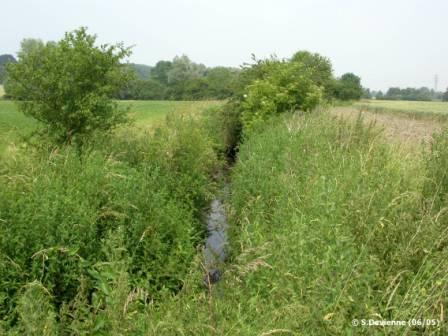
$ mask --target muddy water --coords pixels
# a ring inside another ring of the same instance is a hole
[[[227,193],[227,188],[224,188],[221,197],[218,197],[211,202],[209,211],[206,219],[207,233],[207,237],[205,242],[204,259],[206,274],[204,281],[207,285],[218,281],[220,277],[220,268],[225,260],[228,243],[227,231],[228,227],[225,210],[223,203],[223,199]]]

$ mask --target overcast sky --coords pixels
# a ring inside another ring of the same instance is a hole
[[[331,59],[336,75],[353,72],[361,76],[363,85],[375,89],[385,89],[391,86],[434,87],[434,75],[439,75],[439,90],[444,90],[448,85],[448,0],[232,0],[23,0],[0,0],[1,25],[0,36],[0,53],[16,53],[23,38],[32,37],[46,40],[59,40],[64,32],[82,26],[88,26],[90,31],[97,34],[101,42],[123,42],[127,45],[135,45],[131,61],[151,65],[162,59],[172,59],[175,55],[186,54],[194,61],[210,66],[222,65],[236,66],[249,61],[252,53],[259,57],[275,54],[281,57],[290,57],[295,51],[304,49],[323,54]]]

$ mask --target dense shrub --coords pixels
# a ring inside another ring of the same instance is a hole
[[[152,134],[130,139],[124,135],[97,141],[81,154],[69,146],[57,149],[48,155],[41,150],[36,153],[27,152],[28,159],[5,163],[1,167],[0,210],[0,299],[0,315],[2,320],[14,324],[16,319],[22,320],[19,307],[24,299],[21,288],[26,284],[38,281],[51,298],[52,309],[68,324],[72,323],[71,313],[64,312],[81,300],[84,314],[93,314],[93,310],[105,309],[113,294],[114,280],[127,288],[126,297],[132,288],[142,288],[152,301],[165,293],[176,292],[181,288],[202,236],[201,211],[210,197],[213,187],[210,177],[217,164],[212,142],[199,121],[173,119],[168,125]],[[104,247],[119,238],[121,242],[114,247],[123,257],[113,262]],[[91,315],[88,319],[94,324],[91,328],[99,327]]]
[[[254,123],[261,121],[266,121],[270,116],[274,116],[280,113],[297,110],[309,111],[316,107],[322,100],[322,89],[313,79],[313,72],[305,65],[299,62],[278,62],[269,64],[270,68],[265,76],[261,79],[256,80],[247,86],[245,95],[241,105],[242,110],[241,117],[242,123],[244,128],[250,129]]]
[[[331,61],[327,58],[317,53],[312,53],[308,51],[300,51],[295,53],[291,59],[291,62],[298,62],[303,64],[312,74],[312,78],[315,84],[323,88],[326,98],[329,99],[331,98],[331,88],[333,77],[333,71]]]
[[[25,114],[29,115],[45,124],[48,128],[50,134],[59,142],[82,142],[96,131],[107,131],[126,120],[126,111],[119,108],[117,103],[111,99],[129,80],[130,74],[121,62],[130,54],[130,50],[120,44],[96,46],[96,36],[88,34],[86,28],[81,28],[66,34],[64,38],[56,43],[38,44],[32,48],[22,49],[19,53],[18,63],[10,63],[7,68],[8,72],[7,93],[15,99],[19,100],[19,107]]]
[[[363,89],[361,85],[361,79],[357,76],[352,73],[346,73],[339,78],[334,80],[332,84],[331,92],[332,90],[332,96],[337,99],[343,101],[358,100],[362,97],[363,93]]]

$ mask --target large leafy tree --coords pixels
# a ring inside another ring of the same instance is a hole
[[[45,47],[45,46],[44,42],[40,39],[28,38],[26,38],[21,41],[20,50],[18,54],[18,56],[23,58],[24,57],[28,54],[36,51]]]
[[[361,85],[361,78],[352,73],[347,73],[342,75],[340,79],[336,80],[333,89],[334,91],[333,95],[337,98],[343,100],[358,100],[362,97],[363,93],[363,89]]]
[[[150,76],[151,78],[155,80],[161,84],[166,86],[168,83],[168,74],[172,67],[172,62],[170,61],[159,61],[155,66],[155,67],[151,69]]]
[[[9,95],[18,100],[19,106],[24,113],[33,117],[48,126],[49,134],[59,142],[73,142],[80,143],[97,131],[106,131],[126,120],[126,112],[118,107],[117,103],[111,99],[129,80],[131,76],[128,68],[122,63],[123,59],[130,55],[130,49],[125,47],[121,44],[96,46],[96,35],[89,35],[86,28],[81,28],[72,32],[66,33],[64,38],[58,42],[40,43],[22,43],[22,50],[18,53],[19,58],[18,63],[8,65],[8,74],[7,91]]]
[[[207,69],[206,76],[205,78],[208,84],[208,91],[207,93],[209,97],[214,97],[220,99],[228,98],[233,94],[238,74],[238,69],[234,69],[225,67],[215,67]]]
[[[293,62],[298,62],[304,65],[311,74],[312,80],[319,86],[323,88],[327,96],[331,95],[330,89],[333,78],[333,71],[331,61],[327,58],[317,53],[312,53],[308,51],[297,51],[290,60]]]

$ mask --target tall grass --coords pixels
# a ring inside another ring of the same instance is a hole
[[[292,115],[274,119],[250,133],[241,146],[237,162],[231,173],[231,198],[228,205],[231,227],[232,254],[220,283],[206,292],[197,287],[197,272],[186,280],[186,285],[175,299],[166,300],[161,307],[149,307],[146,330],[150,335],[275,335],[325,335],[442,334],[446,333],[445,319],[447,280],[447,233],[440,214],[425,207],[424,180],[413,173],[429,174],[424,165],[403,159],[392,147],[380,139],[381,135],[374,129],[364,125],[361,119],[353,123],[320,114],[311,116]],[[437,327],[352,327],[352,319],[398,320],[441,319]]]
[[[53,327],[53,320],[44,321],[34,311],[40,304],[60,321],[57,327],[60,332],[78,334],[97,332],[108,334],[119,327],[123,306],[129,307],[136,300],[144,305],[180,291],[203,236],[201,212],[214,192],[212,174],[219,164],[209,135],[198,118],[174,117],[163,128],[131,138],[123,132],[112,137],[100,139],[88,145],[81,154],[69,146],[48,151],[43,148],[31,150],[25,149],[12,160],[2,161],[0,168],[0,259],[0,315],[2,326],[20,334],[45,334],[44,329]]]
[[[256,334],[271,329],[283,328],[295,333],[338,334],[357,333],[350,324],[352,319],[379,319],[440,318],[446,305],[445,292],[448,284],[445,271],[447,266],[445,249],[441,248],[448,240],[447,233],[439,218],[421,208],[422,196],[421,188],[407,172],[409,162],[403,164],[388,145],[377,141],[378,134],[372,129],[363,125],[361,120],[353,124],[324,116],[279,118],[249,137],[241,148],[239,161],[233,172],[231,205],[237,224],[232,239],[237,256],[252,251],[259,251],[253,261],[248,260],[239,284],[235,283],[234,304],[240,295],[247,304],[243,309],[244,314],[256,327],[249,329]],[[259,260],[259,271],[250,271],[255,260]],[[366,334],[383,333],[383,330],[365,329]],[[241,322],[242,331],[249,325]]]
[[[215,191],[215,183],[211,176],[222,164],[222,159],[233,140],[229,135],[230,121],[220,130],[225,115],[210,111],[207,118],[170,118],[165,126],[146,134],[139,132],[131,137],[122,132],[109,139],[99,139],[79,157],[69,148],[49,152],[31,152],[26,159],[5,161],[1,166],[0,211],[0,250],[3,258],[0,264],[1,328],[10,334],[73,335],[346,335],[445,334],[448,278],[446,196],[446,133],[436,137],[432,146],[421,158],[405,158],[381,138],[381,134],[360,119],[354,122],[338,119],[321,112],[309,115],[292,114],[276,117],[246,133],[231,172],[230,197],[226,205],[230,227],[231,253],[221,281],[212,287],[203,288],[200,242],[203,238],[201,212]],[[352,326],[352,319],[397,320],[437,319],[439,326],[372,327]]]

